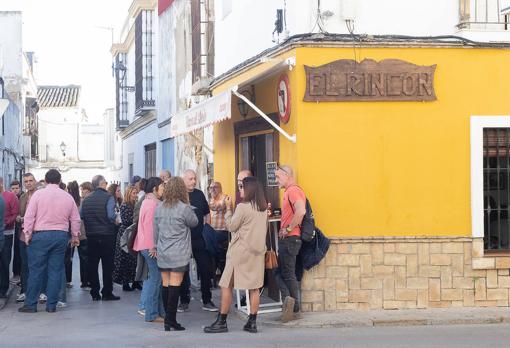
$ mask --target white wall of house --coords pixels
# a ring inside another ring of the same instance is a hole
[[[157,126],[155,121],[145,128],[138,130],[137,133],[123,139],[122,144],[122,159],[123,163],[122,168],[121,183],[129,183],[130,181],[129,171],[131,159],[133,160],[133,175],[138,175],[141,177],[145,177],[145,146],[157,142],[157,138],[155,136],[157,133]]]
[[[346,19],[353,20],[355,34],[377,35],[382,34],[421,36],[456,35],[479,41],[510,41],[510,30],[505,30],[504,25],[485,24],[471,25],[470,29],[460,29],[456,26],[460,23],[460,3],[466,3],[469,9],[471,22],[491,22],[498,21],[498,10],[510,5],[510,0],[454,0],[450,1],[438,0],[421,1],[417,0],[394,0],[390,1],[370,0],[321,0],[322,25],[324,30],[330,33],[349,34]],[[277,9],[286,9],[286,28],[288,32],[281,35],[279,39],[283,40],[288,36],[319,31],[317,20],[317,1],[313,0],[296,1],[284,0],[246,0],[242,1],[226,0],[215,0],[215,75],[219,75],[241,62],[275,45],[272,35]]]
[[[11,93],[19,93],[23,85],[22,74],[23,65],[22,32],[22,13],[17,11],[0,11],[0,75],[4,80],[6,90]]]

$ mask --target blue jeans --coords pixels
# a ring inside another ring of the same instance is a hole
[[[161,289],[162,284],[161,275],[158,268],[156,259],[149,256],[149,250],[142,250],[140,252],[144,258],[148,268],[148,279],[143,282],[143,287],[141,295],[141,302],[145,307],[145,321],[154,321],[158,316],[165,317],[165,311],[162,298]]]
[[[29,270],[28,285],[26,295],[25,306],[34,309],[37,307],[38,298],[40,293],[43,288],[43,283],[47,274],[47,285],[46,292],[47,298],[46,309],[54,309],[59,299],[59,294],[62,284],[62,276],[65,271],[64,262],[65,251],[69,242],[69,233],[65,231],[39,231],[38,233],[34,233],[31,241],[27,248],[28,262]]]

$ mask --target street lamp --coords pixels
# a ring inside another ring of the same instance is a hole
[[[60,143],[60,148],[63,156],[65,159],[66,154],[65,152],[66,148],[66,144],[62,141],[61,145]]]

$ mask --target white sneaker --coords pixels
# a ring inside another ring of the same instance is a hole
[[[137,312],[139,315],[144,316],[145,316],[145,310],[141,309],[140,308]]]
[[[47,297],[46,295],[41,293],[39,297],[39,303],[45,303],[47,301]]]
[[[67,303],[65,302],[58,301],[56,307],[59,308],[63,308],[67,307]]]
[[[26,298],[26,295],[23,293],[21,293],[17,295],[16,302],[24,302]]]

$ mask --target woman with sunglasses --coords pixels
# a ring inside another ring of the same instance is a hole
[[[234,214],[232,211],[230,198],[226,199],[227,211],[225,216],[226,226],[232,237],[227,252],[225,268],[219,284],[221,288],[221,305],[220,312],[215,322],[209,326],[204,328],[205,333],[220,333],[228,331],[226,319],[231,305],[233,288],[240,289],[248,289],[250,298],[250,316],[243,330],[253,333],[257,332],[256,320],[260,299],[259,289],[263,286],[264,276],[264,260],[266,248],[267,220],[267,203],[261,183],[254,177],[245,177],[240,186],[240,190],[242,201],[237,207]]]

